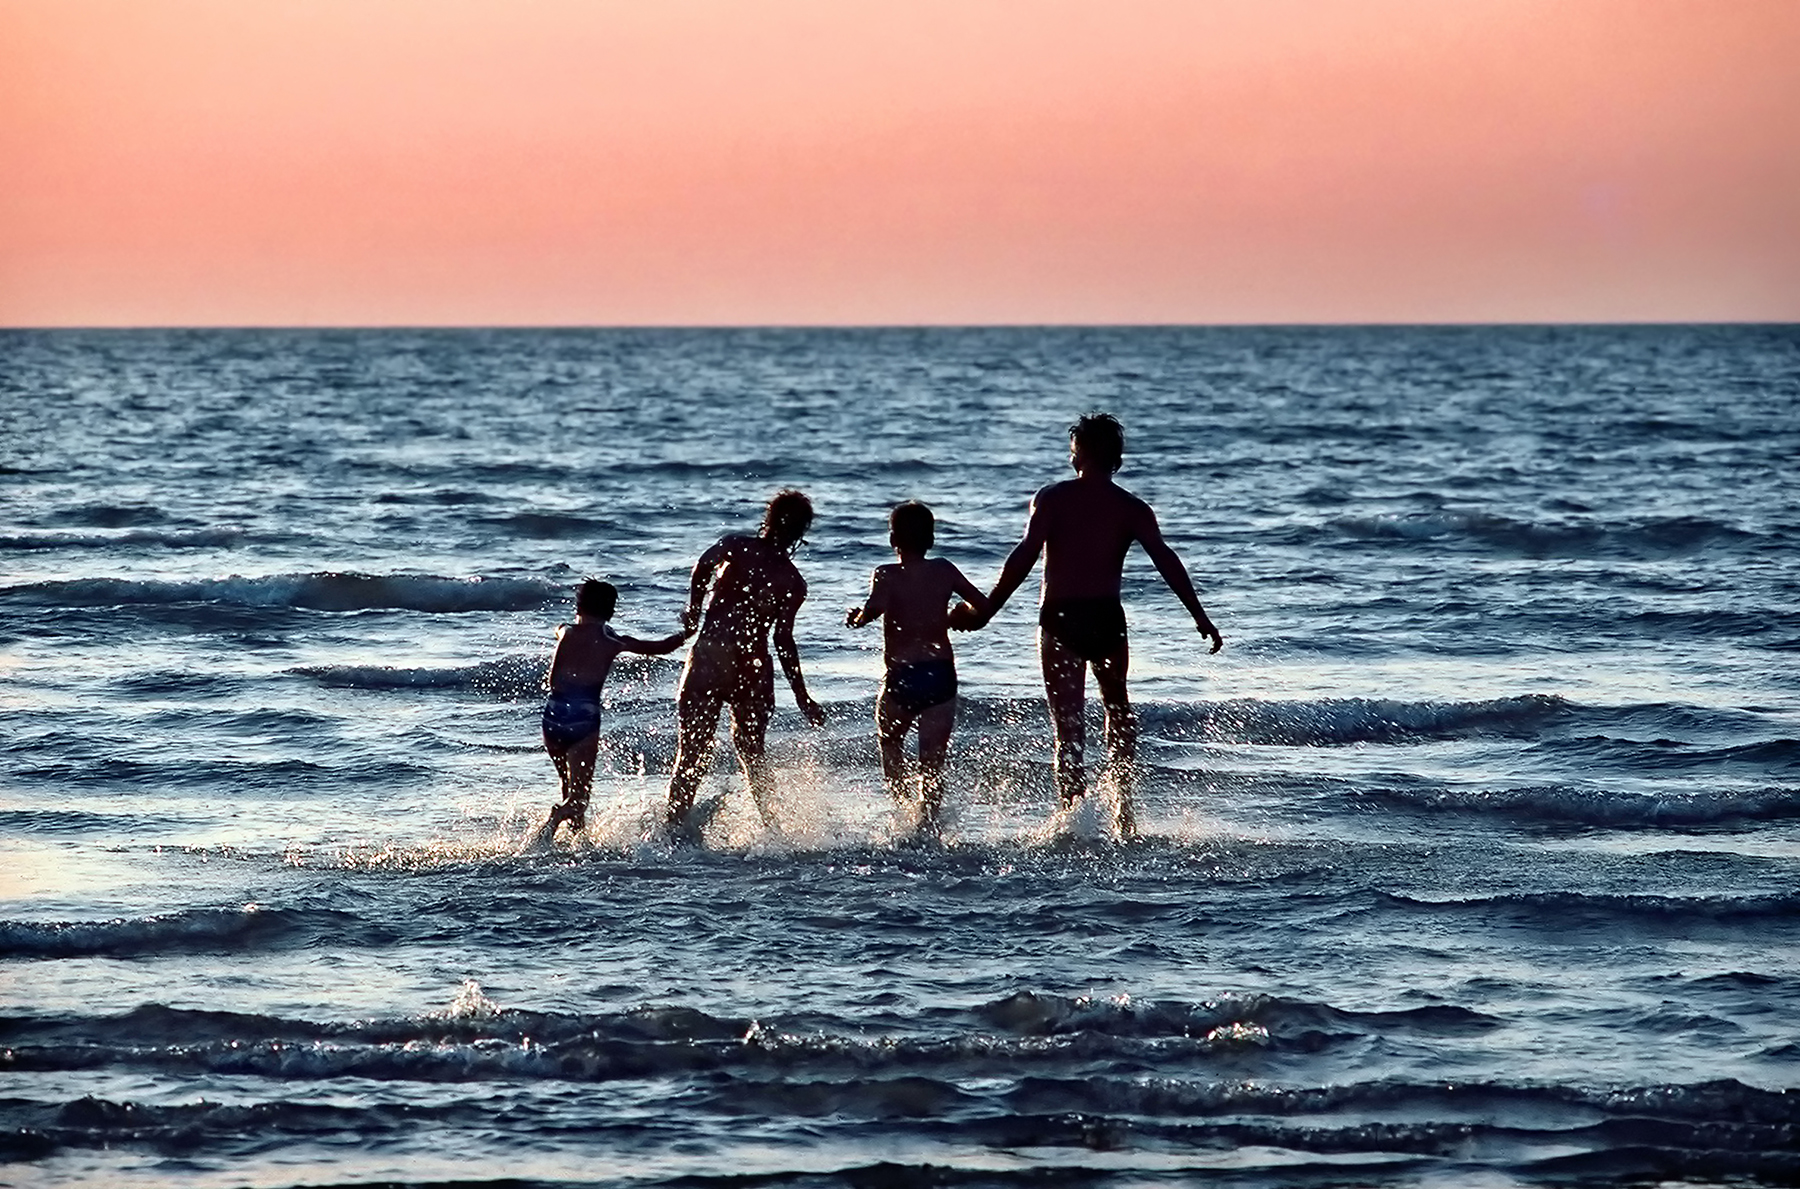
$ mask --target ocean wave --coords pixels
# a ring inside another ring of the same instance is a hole
[[[1541,786],[1505,789],[1388,788],[1377,790],[1353,790],[1346,794],[1352,802],[1414,812],[1499,817],[1515,825],[1584,826],[1620,829],[1697,829],[1800,819],[1800,788],[1772,788],[1750,791],[1682,791],[1645,794],[1564,786]]]
[[[1358,698],[1284,701],[1246,699],[1200,704],[1138,703],[1140,733],[1174,742],[1218,742],[1312,746],[1405,742],[1484,735],[1531,736],[1576,714],[1577,706],[1555,695],[1526,695],[1465,703]]]
[[[385,492],[375,498],[376,504],[416,504],[436,506],[461,506],[487,504],[497,502],[497,497],[486,493],[455,489],[439,489],[430,491]]]
[[[391,784],[408,783],[428,773],[422,765],[362,752],[334,752],[327,764],[297,759],[195,759],[178,748],[144,749],[144,758],[105,751],[86,755],[66,749],[48,762],[17,766],[11,774],[19,779],[86,787],[126,784],[149,788],[205,788],[241,789],[246,783],[263,789],[278,788],[287,796],[307,792],[341,793],[345,781]]]
[[[1723,747],[1705,747],[1683,740],[1667,738],[1644,740],[1594,735],[1542,741],[1533,745],[1533,749],[1555,754],[1565,764],[1569,757],[1580,757],[1586,767],[1630,768],[1656,771],[1745,770],[1772,775],[1800,771],[1800,740],[1785,738],[1754,741]]]
[[[144,527],[166,523],[170,518],[163,510],[153,505],[97,502],[76,506],[67,506],[50,510],[45,517],[47,523],[96,528],[125,528]]]
[[[1378,905],[1406,910],[1439,913],[1494,915],[1532,925],[1560,930],[1633,928],[1652,932],[1721,929],[1746,929],[1768,934],[1771,939],[1778,934],[1800,931],[1800,893],[1729,896],[1676,896],[1652,894],[1599,894],[1572,892],[1541,892],[1430,899],[1378,892]]]
[[[152,916],[95,921],[0,921],[0,959],[51,959],[81,957],[135,956],[161,953],[246,952],[302,946],[323,939],[339,946],[369,944],[391,939],[391,934],[352,914],[330,909],[270,909],[251,904],[239,908],[193,909]]]
[[[71,549],[150,548],[186,549],[231,548],[243,544],[247,538],[246,532],[238,528],[211,528],[180,531],[173,530],[163,531],[138,530],[109,534],[59,532],[0,534],[0,550],[43,551]]]
[[[427,575],[370,575],[337,571],[188,581],[165,581],[105,578],[50,581],[0,588],[0,600],[43,606],[84,607],[185,604],[221,604],[244,607],[288,607],[318,611],[408,610],[438,613],[534,610],[567,594],[563,586],[546,580],[494,578],[459,579]]]
[[[630,521],[591,516],[530,511],[478,518],[473,522],[483,528],[520,539],[551,540],[575,539],[603,540],[615,547],[624,542],[648,540],[654,535],[641,526]]]
[[[1231,996],[1196,1004],[1018,993],[982,1006],[975,1013],[983,1022],[1016,1035],[1043,1036],[1083,1032],[1117,1036],[1172,1037],[1208,1036],[1241,1037],[1255,1035],[1271,1037],[1333,1029],[1341,1031],[1398,1031],[1439,1035],[1470,1035],[1500,1026],[1499,1020],[1450,1004],[1383,1012],[1349,1011],[1314,1002],[1262,995]]]
[[[1451,1081],[1424,1084],[1395,1081],[1360,1082],[1318,1087],[1298,1087],[1258,1082],[1169,1079],[1101,1078],[1072,1081],[1026,1078],[1014,1093],[1013,1106],[1037,1112],[1082,1108],[1156,1115],[1247,1113],[1288,1116],[1359,1110],[1503,1118],[1553,1106],[1577,1125],[1596,1122],[1605,1114],[1687,1121],[1728,1121],[1764,1125],[1800,1125],[1800,1092],[1766,1090],[1729,1079],[1693,1083],[1611,1087]]]
[[[1056,1067],[1111,1061],[1173,1065],[1244,1051],[1312,1053],[1339,1041],[1366,1036],[1473,1036],[1500,1026],[1499,1020],[1452,1004],[1371,1013],[1264,995],[1228,996],[1198,1004],[1090,999],[1020,993],[966,1011],[934,1012],[934,1035],[884,1033],[861,1021],[818,1020],[802,1025],[718,1015],[681,1006],[648,1006],[607,1014],[552,1013],[500,1008],[469,984],[450,1010],[406,1018],[321,1023],[244,1013],[143,1006],[117,1017],[0,1017],[0,1068],[36,1071],[124,1067],[301,1078],[353,1076],[392,1080],[477,1080],[494,1077],[601,1081],[703,1070],[768,1070],[815,1076],[828,1072],[887,1077],[1021,1066]],[[293,932],[346,929],[342,922],[311,919],[280,922]]]
[[[156,815],[100,813],[71,809],[50,809],[0,808],[0,833],[9,832],[55,835],[106,834],[117,836],[150,833],[163,833],[194,825],[193,819]],[[0,921],[0,937],[4,937],[5,924]],[[0,954],[4,954],[4,941],[0,941]]]
[[[174,1105],[119,1101],[88,1096],[60,1103],[11,1098],[0,1100],[0,1160],[37,1160],[69,1148],[108,1148],[129,1145],[191,1154],[200,1148],[225,1149],[236,1155],[275,1149],[305,1137],[340,1137],[347,1133],[400,1136],[420,1127],[477,1126],[493,1117],[485,1103],[469,1102],[447,1104],[379,1103],[364,1106],[281,1100],[241,1103],[206,1101]]]
[[[1623,615],[1608,626],[1612,632],[1633,639],[1640,638],[1690,640],[1695,638],[1752,641],[1763,647],[1779,650],[1785,647],[1785,642],[1756,639],[1761,636],[1791,629],[1792,622],[1787,611],[1781,607],[1741,606],[1731,608],[1679,609],[1662,608]]]
[[[1656,517],[1627,521],[1578,520],[1558,522],[1535,522],[1487,512],[1440,509],[1383,515],[1340,517],[1289,533],[1299,543],[1311,545],[1336,539],[1362,542],[1435,543],[1468,544],[1508,556],[1544,558],[1657,560],[1687,556],[1717,549],[1734,551],[1757,547],[1771,538],[1718,519],[1703,517]]]
[[[1531,694],[1484,700],[1448,701],[1354,698],[1282,700],[1245,699],[1194,703],[1135,702],[1141,735],[1173,743],[1238,743],[1297,746],[1328,746],[1480,738],[1531,741],[1533,746],[1560,754],[1583,754],[1604,762],[1656,767],[1755,767],[1780,772],[1800,761],[1800,742],[1789,738],[1753,739],[1775,725],[1769,716],[1739,710],[1663,703],[1605,706],[1577,702],[1557,695]],[[964,699],[975,725],[1007,726],[1038,721],[1043,712],[1028,699],[990,702],[974,697]],[[1627,731],[1659,736],[1647,741],[1620,737]],[[1748,741],[1707,747],[1706,738],[1744,740]]]
[[[462,666],[414,667],[379,665],[340,665],[298,666],[287,672],[312,679],[323,686],[378,691],[403,690],[478,690],[511,700],[521,700],[543,696],[546,661],[541,657],[511,657],[504,659]]]
[[[680,1092],[681,1110],[700,1112],[713,1132],[729,1132],[745,1119],[764,1142],[783,1131],[857,1148],[861,1141],[905,1136],[949,1152],[982,1148],[1033,1153],[1033,1164],[996,1179],[993,1170],[883,1164],[806,1177],[807,1183],[857,1185],[979,1185],[1095,1182],[1092,1174],[1046,1154],[1060,1151],[1117,1153],[1109,1167],[1131,1170],[1131,1153],[1155,1153],[1147,1172],[1232,1170],[1232,1184],[1260,1185],[1259,1168],[1284,1185],[1323,1156],[1308,1184],[1362,1184],[1402,1167],[1465,1174],[1478,1153],[1488,1178],[1502,1169],[1526,1176],[1764,1178],[1786,1184],[1800,1167],[1794,1144],[1800,1109],[1795,1095],[1723,1081],[1615,1087],[1472,1081],[1363,1081],[1321,1086],[1200,1077],[1003,1075],[979,1080],[924,1074],[777,1077],[709,1071]],[[395,1101],[370,1090],[324,1102],[285,1097],[246,1102],[143,1103],[88,1096],[68,1101],[0,1098],[0,1159],[38,1160],[64,1149],[135,1146],[182,1154],[239,1155],[282,1148],[301,1138],[390,1142],[421,1132],[461,1144],[496,1125],[493,1103],[478,1083],[471,1092],[430,1102]],[[586,1104],[580,1096],[533,1094],[508,1084],[505,1131],[521,1135],[586,1135],[604,1145],[640,1124],[616,1119],[614,1103]],[[1357,1158],[1348,1182],[1343,1157]]]
[[[324,686],[378,691],[407,690],[478,691],[500,700],[529,701],[544,697],[548,654],[516,654],[499,659],[458,666],[323,665],[294,667],[287,672],[312,679]],[[678,659],[622,654],[616,661],[607,689],[625,691],[632,680],[677,671],[683,663]],[[637,701],[627,696],[615,697],[609,692],[607,704],[621,709],[638,707]],[[657,701],[658,707],[668,704],[666,698]]]
[[[1235,743],[1300,746],[1331,746],[1364,743],[1400,743],[1490,735],[1528,738],[1591,711],[1556,695],[1522,695],[1492,700],[1448,702],[1355,698],[1281,701],[1250,699],[1194,703],[1134,702],[1142,738],[1170,743]],[[959,723],[970,728],[1002,732],[1045,720],[1041,698],[996,699],[966,694],[959,699]]]

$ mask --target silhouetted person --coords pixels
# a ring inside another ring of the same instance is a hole
[[[1192,616],[1199,632],[1211,639],[1213,654],[1222,647],[1222,638],[1200,602],[1184,565],[1163,539],[1153,511],[1145,502],[1112,482],[1123,460],[1123,429],[1109,414],[1088,414],[1070,427],[1070,460],[1077,477],[1042,488],[1032,500],[1024,537],[1006,559],[982,623],[993,615],[1028,576],[1041,551],[1045,558],[1039,621],[1040,658],[1056,741],[1055,770],[1059,794],[1065,807],[1085,794],[1083,713],[1087,667],[1092,667],[1104,705],[1106,742],[1120,797],[1120,830],[1129,834],[1135,830],[1134,783],[1136,724],[1127,694],[1128,644],[1121,594],[1123,561],[1133,542],[1141,544],[1161,575]]]
[[[688,633],[682,630],[660,640],[642,640],[617,634],[608,622],[616,610],[617,590],[612,584],[588,578],[577,590],[575,623],[560,625],[547,677],[548,697],[541,716],[542,741],[558,772],[562,788],[562,802],[554,807],[538,837],[548,842],[560,823],[567,821],[577,833],[584,827],[599,739],[602,688],[620,651],[662,656],[678,648]]]
[[[935,522],[931,509],[916,501],[895,506],[890,515],[890,541],[899,563],[877,566],[865,605],[848,611],[845,625],[856,628],[884,617],[884,678],[875,708],[884,783],[898,804],[909,802],[903,746],[908,730],[917,722],[920,775],[919,826],[934,833],[940,828],[948,745],[955,718],[957,678],[948,632],[951,597],[960,595],[972,608],[968,615],[978,618],[988,601],[950,560],[924,556],[934,542]]]
[[[824,710],[807,694],[793,633],[795,618],[808,590],[791,557],[813,519],[812,505],[805,495],[788,489],[771,498],[758,536],[729,535],[705,551],[693,569],[683,625],[699,629],[679,687],[677,756],[669,789],[668,824],[672,829],[685,826],[708,763],[721,709],[729,705],[732,717],[731,735],[763,822],[773,827],[771,776],[765,764],[765,736],[776,699],[768,639],[773,631],[775,652],[802,714],[815,726],[824,723]],[[701,612],[710,585],[713,594]]]

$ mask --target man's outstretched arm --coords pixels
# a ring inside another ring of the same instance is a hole
[[[1145,506],[1145,523],[1139,526],[1137,535],[1147,554],[1172,591],[1192,615],[1198,631],[1212,641],[1210,653],[1217,653],[1222,647],[1223,637],[1211,620],[1199,599],[1191,579],[1183,563],[1163,538],[1153,513]]]

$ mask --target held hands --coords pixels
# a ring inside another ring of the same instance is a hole
[[[987,618],[980,614],[972,605],[965,601],[959,601],[949,612],[947,620],[949,628],[960,631],[975,631],[985,626]]]

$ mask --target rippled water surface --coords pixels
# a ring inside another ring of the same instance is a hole
[[[0,348],[0,1183],[210,1186],[471,1182],[633,1185],[1794,1184],[1800,1175],[1800,332],[1793,327],[2,333]],[[880,636],[840,626],[886,553],[885,510],[910,497],[937,509],[939,549],[985,587],[1021,529],[1030,492],[1067,473],[1065,425],[1088,407],[1116,411],[1129,431],[1124,483],[1150,500],[1228,640],[1213,658],[1141,553],[1126,567],[1134,691],[1143,723],[1142,837],[1119,841],[1092,809],[1054,814],[1031,601],[1023,592],[984,632],[956,638],[962,682],[945,844],[905,843],[880,785],[871,722]],[[811,493],[819,516],[798,561],[811,586],[796,634],[827,727],[808,731],[783,689],[773,732],[782,828],[762,828],[723,749],[708,784],[726,798],[701,847],[672,849],[653,833],[672,758],[675,658],[624,660],[610,681],[595,810],[580,840],[520,853],[557,792],[536,728],[550,638],[583,574],[618,583],[622,631],[671,631],[694,557],[785,485]]]

